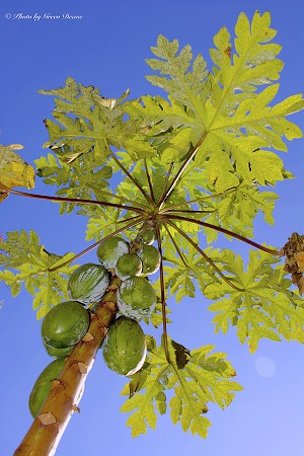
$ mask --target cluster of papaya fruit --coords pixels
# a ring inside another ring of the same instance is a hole
[[[161,258],[158,249],[152,245],[155,240],[153,228],[143,228],[132,245],[124,239],[117,236],[106,239],[100,245],[97,251],[97,255],[101,264],[88,263],[77,268],[71,275],[68,282],[68,290],[71,300],[56,305],[49,311],[42,322],[41,331],[44,346],[50,356],[57,357],[42,372],[36,381],[30,395],[29,406],[33,418],[37,415],[49,392],[52,381],[58,377],[63,369],[65,357],[71,353],[74,347],[84,336],[88,330],[90,322],[90,314],[94,308],[94,304],[99,302],[109,286],[111,275],[117,275],[121,281],[120,287],[117,291],[117,304],[118,310],[117,317],[111,325],[102,344],[103,357],[107,366],[112,370],[121,375],[131,375],[140,370],[144,363],[146,356],[146,337],[139,323],[141,319],[149,316],[156,302],[156,294],[147,277],[159,270]]]

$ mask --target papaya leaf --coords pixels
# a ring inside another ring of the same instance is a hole
[[[40,94],[55,96],[55,108],[53,112],[54,121],[49,119],[44,122],[50,134],[50,140],[44,147],[50,147],[54,150],[61,160],[67,163],[71,163],[83,155],[88,154],[95,150],[101,158],[105,159],[110,154],[106,144],[108,124],[115,119],[121,117],[122,113],[119,108],[119,104],[114,100],[108,101],[100,95],[99,90],[91,86],[84,86],[78,83],[72,78],[67,78],[65,87],[52,90],[40,90]]]
[[[195,288],[194,279],[195,277],[193,273],[191,268],[186,268],[183,264],[176,268],[176,264],[171,265],[173,266],[166,265],[164,269],[166,280],[166,289],[170,290],[170,294],[175,295],[176,302],[179,302],[186,296],[194,298],[195,294]]]
[[[260,339],[267,338],[276,341],[280,341],[282,337],[288,340],[294,340],[304,343],[304,302],[296,292],[290,291],[291,281],[285,277],[284,265],[277,265],[279,259],[263,252],[251,251],[249,264],[245,272],[241,257],[231,252],[226,252],[226,263],[225,268],[234,284],[244,288],[244,291],[233,290],[225,281],[208,284],[203,291],[206,296],[217,301],[209,306],[210,310],[217,313],[214,318],[215,330],[227,333],[230,326],[235,326],[241,343],[248,343],[249,349],[252,353],[257,350]]]
[[[215,348],[211,346],[205,346],[190,352],[179,343],[171,341],[169,347],[171,362],[166,361],[163,345],[156,347],[155,343],[150,345],[150,350],[144,368],[131,379],[130,383],[123,388],[122,395],[130,397],[121,407],[121,411],[131,413],[126,423],[131,429],[133,437],[146,433],[148,426],[154,429],[157,421],[157,413],[162,414],[166,412],[169,391],[171,398],[169,403],[171,418],[174,424],[179,422],[184,430],[205,438],[211,422],[204,416],[208,409],[207,402],[213,402],[224,408],[230,404],[236,393],[243,388],[236,382],[231,380],[236,374],[232,366],[226,359],[226,355],[222,353],[209,353]],[[187,363],[183,362],[178,365],[175,361],[175,347],[187,355]]]
[[[210,214],[205,216],[203,220],[214,225],[223,227],[249,238],[253,238],[253,224],[258,213],[262,213],[266,222],[270,224],[274,224],[273,212],[278,196],[275,192],[269,191],[261,191],[254,185],[249,186],[243,184],[226,194],[209,199],[209,203],[213,210]],[[218,237],[219,233],[217,231],[207,227],[202,227],[208,243],[214,242]]]
[[[161,301],[159,297],[157,297],[157,301],[152,311],[150,316],[144,320],[147,324],[151,324],[156,328],[157,328],[161,325],[163,321],[162,312],[162,306]],[[167,324],[172,323],[172,321],[168,316],[171,312],[170,308],[167,305],[166,310],[166,320]],[[159,288],[156,283],[151,283],[157,294],[158,292],[159,294]]]
[[[35,173],[33,167],[27,163],[14,151],[23,149],[23,145],[13,144],[8,146],[4,146],[0,145],[0,187],[2,183],[2,185],[7,188],[11,188],[17,186],[21,186],[30,189],[34,188],[35,184]],[[4,189],[0,190],[0,201],[4,199],[6,196]]]
[[[169,163],[179,161],[185,156],[185,152],[190,148],[192,142],[195,142],[195,138],[193,130],[190,128],[181,128],[175,134],[174,138],[170,139],[162,152],[162,159],[165,163]]]
[[[281,50],[281,46],[270,42],[276,35],[276,30],[270,28],[271,16],[269,12],[261,14],[257,10],[253,16],[251,24],[245,13],[241,13],[238,18],[235,28],[235,32],[234,49],[232,46],[230,35],[226,27],[222,27],[219,32],[215,35],[214,40],[215,48],[210,50],[211,57],[215,65],[214,74],[216,78],[220,83],[222,91],[218,90],[218,96],[224,96],[221,92],[225,92],[225,97],[234,99],[236,104],[241,99],[247,98],[255,91],[258,86],[271,83],[279,78],[279,74],[283,67],[283,62],[276,58]]]
[[[105,164],[111,155],[111,147],[126,149],[134,163],[140,158],[147,158],[157,153],[147,139],[145,129],[131,120],[123,119],[126,113],[125,106],[125,98],[129,95],[129,90],[120,97],[107,99],[100,95],[99,90],[91,86],[87,87],[68,77],[65,87],[53,90],[43,90],[39,93],[55,96],[55,108],[53,112],[54,120],[46,119],[45,124],[49,132],[50,140],[45,145],[53,150],[63,163],[71,164],[75,162],[87,164],[88,156],[94,154],[94,161]]]
[[[73,253],[69,253],[62,256],[48,252],[40,242],[37,234],[33,231],[27,232],[23,230],[19,231],[8,232],[5,240],[0,243],[0,266],[6,268],[0,272],[0,278],[10,289],[13,297],[17,296],[20,292],[23,284],[28,292],[33,296],[33,309],[37,311],[37,319],[44,317],[51,307],[65,300],[69,300],[69,296],[67,290],[67,279],[72,272],[77,266],[63,265],[67,260],[73,257]],[[56,268],[56,270],[50,270],[51,267]]]
[[[125,143],[124,144],[129,155],[133,161],[136,161],[140,159],[150,158],[154,156],[156,154],[156,150],[154,150],[153,146],[147,141],[145,141],[142,137],[138,135],[130,139],[126,139]]]
[[[91,155],[86,157],[85,164],[80,158],[77,162],[76,159],[72,164],[68,164],[60,160],[54,155],[50,153],[45,157],[41,157],[35,161],[37,169],[37,174],[42,177],[45,183],[51,185],[55,185],[60,188],[56,192],[58,196],[80,199],[102,199],[102,193],[105,189],[111,195],[109,188],[109,180],[112,176],[112,169],[109,165],[101,166],[96,166],[97,160],[96,153],[93,151]],[[87,208],[79,208],[82,204],[69,203],[65,202],[60,204],[60,214],[69,213],[78,208],[78,213],[86,215]],[[93,209],[90,207],[90,214]]]
[[[194,109],[196,118],[201,119],[201,135],[204,134],[199,150],[180,180],[185,181],[184,187],[195,188],[195,184],[190,185],[191,179],[198,172],[201,177],[200,188],[211,188],[212,192],[222,192],[238,186],[238,181],[247,185],[254,185],[258,190],[260,185],[272,185],[278,181],[293,177],[285,170],[282,161],[274,152],[265,149],[269,148],[286,151],[287,147],[284,138],[289,141],[302,136],[301,129],[285,117],[304,108],[304,101],[301,95],[293,95],[274,105],[270,106],[278,92],[279,84],[273,84],[279,77],[283,64],[277,57],[282,47],[270,41],[276,36],[276,31],[270,28],[270,14],[255,12],[251,24],[245,14],[241,12],[236,25],[234,47],[229,33],[224,26],[214,38],[215,49],[211,49],[211,56],[215,65],[212,74],[208,75],[205,89],[201,86],[195,95],[202,101],[189,109]],[[191,48],[187,46],[179,52],[178,40],[170,41],[161,36],[156,47],[151,49],[159,59],[152,59],[148,61],[151,67],[167,77],[149,76],[149,80],[167,90],[172,98],[179,96],[175,87],[178,81],[180,94],[187,93],[192,90],[187,80],[192,55]],[[214,241],[216,237],[212,238],[209,232],[209,242]],[[208,90],[208,97],[204,98],[204,91]],[[264,90],[262,85],[268,85]]]
[[[121,216],[121,210],[110,210],[110,211],[105,208],[98,207],[93,214],[89,219],[87,224],[86,235],[86,240],[90,240],[92,239],[99,240],[104,237],[120,228],[122,226],[118,222]]]
[[[186,127],[190,127],[194,130],[196,127],[196,122],[195,118],[190,112],[186,110],[183,104],[173,99],[166,100],[159,96],[154,97],[146,95],[125,104],[125,109],[129,116],[129,122],[137,126],[139,132],[144,132],[148,138],[153,138],[153,143],[161,143],[163,139],[173,137],[172,130],[183,126]]]
[[[161,76],[150,75],[145,77],[153,84],[160,87],[167,91],[173,98],[181,103],[196,114],[200,111],[198,108],[201,102],[207,99],[208,75],[207,66],[204,58],[199,54],[194,60],[193,57],[191,46],[187,45],[179,51],[179,44],[178,40],[169,41],[166,37],[160,35],[157,40],[157,46],[150,49],[157,58],[145,60],[151,68],[159,72]],[[203,124],[202,120],[198,115],[198,123]]]

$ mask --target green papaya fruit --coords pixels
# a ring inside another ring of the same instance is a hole
[[[133,277],[122,282],[118,291],[117,298],[117,303],[119,311],[125,316],[139,320],[149,315],[156,301],[156,294],[153,288],[146,278],[142,277]]]
[[[116,275],[122,280],[126,280],[128,278],[140,275],[142,272],[143,264],[142,266],[142,261],[139,257],[139,256],[134,253],[128,253],[121,256],[118,261],[115,270]]]
[[[155,240],[155,234],[153,229],[151,228],[145,228],[140,232],[140,236],[142,243],[148,245],[152,245]]]
[[[138,323],[132,319],[123,317],[119,317],[110,327],[107,335],[102,345],[103,356],[106,363],[109,368],[119,374],[124,375],[131,375],[141,369],[146,357],[146,345],[144,332]]]
[[[149,245],[143,245],[142,249],[141,250],[138,254],[140,257],[142,261],[143,265],[142,275],[144,276],[152,274],[158,271],[158,270],[160,266],[161,258],[158,249],[153,246]]]
[[[129,253],[129,247],[127,242],[123,238],[116,236],[107,239],[102,242],[99,246],[97,251],[97,255],[100,261],[105,268],[109,270],[114,269],[117,263],[119,258],[124,254]]]
[[[48,395],[51,385],[52,381],[59,377],[64,365],[64,358],[59,358],[49,364],[42,372],[37,379],[34,385],[30,394],[29,401],[29,408],[32,415],[35,418],[39,412]]]
[[[74,271],[71,275],[68,282],[68,290],[71,298],[80,302],[86,305],[100,301],[110,283],[109,274],[107,270],[103,266],[96,264],[89,263],[81,266]]]
[[[44,343],[56,348],[64,348],[72,346],[76,344],[80,341],[87,331],[90,323],[90,314],[78,301],[68,301],[67,302],[63,302],[53,307],[46,315],[42,323],[41,332]]]
[[[44,347],[45,347],[47,352],[50,356],[59,357],[65,357],[69,355],[72,351],[74,347],[74,346],[63,347],[61,348],[56,348],[51,345],[44,342]]]

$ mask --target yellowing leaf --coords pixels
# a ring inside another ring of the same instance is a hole
[[[16,144],[8,146],[0,146],[0,185],[10,188],[17,186],[22,186],[28,188],[34,188],[35,184],[35,172],[33,167],[25,162],[20,156],[16,154],[13,150],[20,150],[23,146]],[[0,201],[4,199],[1,195],[0,196]]]

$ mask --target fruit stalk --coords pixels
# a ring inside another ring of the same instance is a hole
[[[88,331],[81,341],[76,345],[72,353],[66,358],[63,369],[59,378],[53,381],[51,389],[47,398],[20,445],[15,451],[13,456],[53,456],[63,433],[74,411],[79,411],[78,406],[83,390],[86,377],[92,366],[98,349],[106,335],[108,329],[116,315],[117,309],[117,301],[116,292],[121,282],[118,277],[113,277],[107,290],[94,313],[91,317],[90,325]]]

